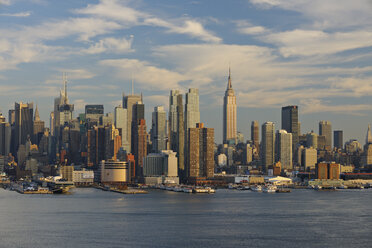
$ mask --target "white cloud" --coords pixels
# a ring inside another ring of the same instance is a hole
[[[303,30],[298,29],[290,31],[274,33],[260,37],[264,42],[272,43],[278,45],[280,53],[285,57],[292,56],[302,56],[321,55],[332,54],[348,50],[372,46],[371,42],[372,38],[372,32],[366,31],[340,32],[330,33],[314,30]]]
[[[355,115],[359,116],[364,115],[366,115],[362,113],[371,109],[372,109],[372,105],[364,104],[349,104],[333,105],[318,99],[312,99],[308,101],[303,101],[301,107],[301,113],[305,114],[314,113],[330,112],[334,113],[345,114]]]
[[[0,14],[0,16],[16,17],[29,17],[31,14],[31,12],[21,12],[17,13],[4,13]]]
[[[98,43],[97,41],[94,45],[92,45],[87,49],[83,50],[83,53],[92,54],[97,54],[106,52],[125,53],[131,52],[135,51],[132,48],[133,36],[129,39],[123,38],[119,38],[117,39],[112,37],[108,37],[108,38],[101,39]]]
[[[0,6],[1,4],[6,5],[10,5],[11,4],[11,0],[0,0]]]
[[[256,26],[245,20],[238,20],[240,21],[235,21],[237,27],[237,31],[243,34],[254,35],[264,34],[270,31],[266,28],[262,26]]]
[[[109,60],[104,60],[99,63],[105,66],[113,67],[117,69],[117,76],[120,78],[126,79],[127,81],[131,80],[131,75],[133,75],[134,80],[143,87],[149,90],[166,90],[179,87],[178,82],[185,80],[185,77],[178,73],[162,68],[157,67],[148,62],[135,59],[113,59]]]

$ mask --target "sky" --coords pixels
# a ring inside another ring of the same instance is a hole
[[[38,105],[41,117],[48,124],[54,101],[62,87],[62,73],[67,72],[69,102],[75,104],[75,116],[83,112],[85,104],[104,104],[106,114],[121,103],[122,92],[130,94],[132,78],[135,85],[135,93],[143,93],[146,110],[147,126],[151,125],[151,113],[155,106],[162,105],[168,110],[169,89],[179,89],[184,92],[189,88],[199,88],[201,119],[207,126],[215,128],[215,138],[218,143],[222,141],[222,104],[230,65],[232,76],[232,83],[237,96],[238,112],[238,130],[244,134],[246,139],[250,139],[250,122],[256,119],[261,123],[272,120],[280,130],[281,106],[298,105],[302,134],[313,130],[317,133],[319,120],[330,120],[334,130],[344,130],[344,141],[356,137],[363,145],[368,124],[372,122],[372,0],[366,0],[205,0],[189,1],[159,0],[155,1],[133,0],[0,0],[0,108],[6,117],[9,109],[14,108],[14,102],[33,102]]]

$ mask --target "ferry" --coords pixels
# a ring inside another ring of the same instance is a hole
[[[264,187],[263,190],[264,193],[276,193],[277,189],[277,187],[272,185],[268,185]]]

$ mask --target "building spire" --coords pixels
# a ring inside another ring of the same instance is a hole
[[[368,125],[368,129],[366,137],[366,144],[372,144],[372,138],[370,124]]]
[[[40,121],[40,118],[38,109],[38,105],[36,105],[34,119],[34,121]]]
[[[227,89],[232,89],[231,74],[231,69],[229,65],[229,69],[228,84]]]
[[[132,95],[134,95],[134,83],[133,72],[132,75]]]
[[[68,104],[67,91],[67,77],[65,71],[63,74],[63,81],[64,87],[63,98],[64,96],[63,102],[64,104]]]

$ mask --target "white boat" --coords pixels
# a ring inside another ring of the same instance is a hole
[[[268,193],[276,193],[277,187],[272,185],[269,185],[263,188],[263,192]]]
[[[251,190],[255,192],[262,192],[262,186],[261,185],[257,185],[252,187],[251,186]]]
[[[184,193],[192,193],[193,192],[192,188],[184,188],[182,189]]]

